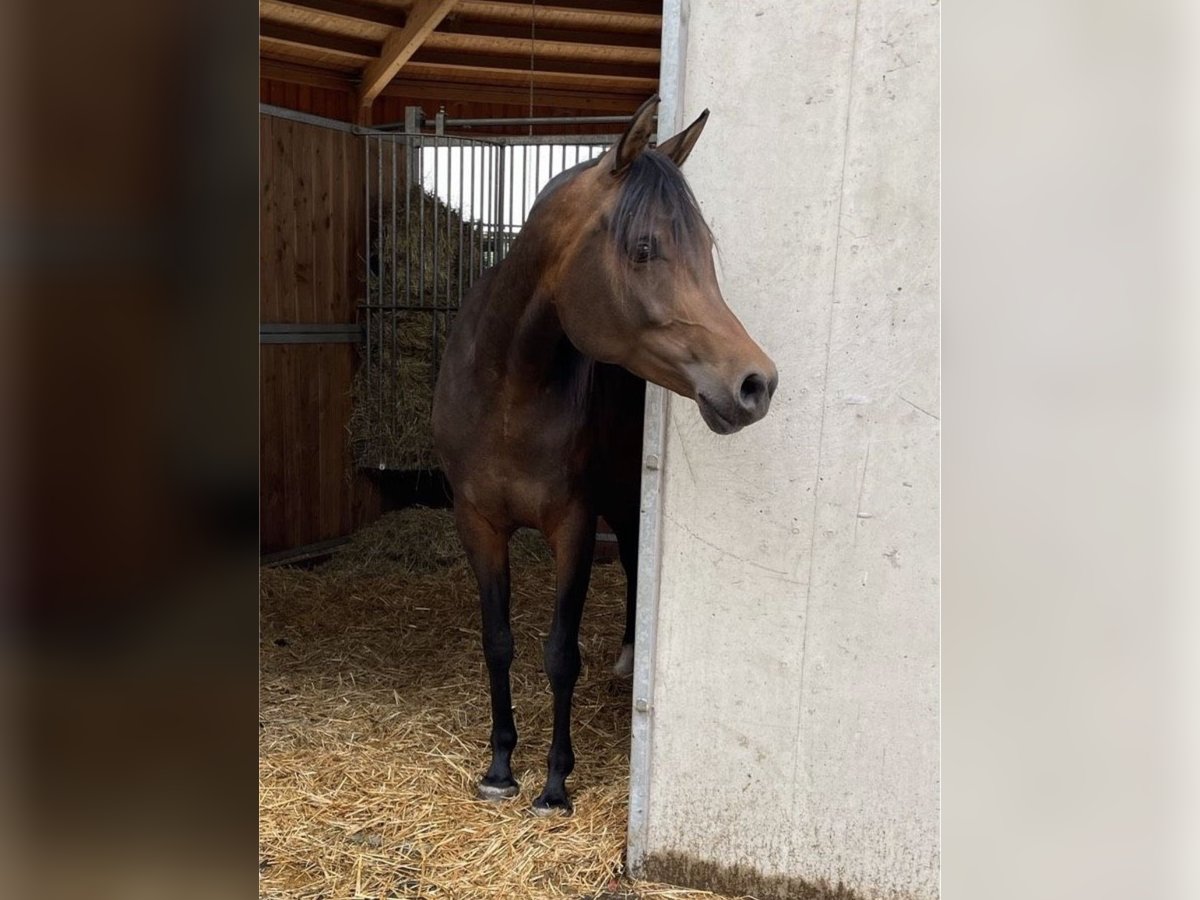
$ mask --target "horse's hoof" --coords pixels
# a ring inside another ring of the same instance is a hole
[[[546,817],[558,815],[566,817],[573,815],[573,807],[569,799],[565,797],[547,800],[544,795],[535,799],[531,807],[533,814],[542,817]]]
[[[633,652],[633,646],[630,644],[623,644],[619,657],[613,667],[613,672],[618,676],[623,678],[632,676],[634,659]]]
[[[480,780],[476,787],[477,795],[480,799],[493,802],[511,798],[519,795],[519,784],[515,782],[500,784],[490,784]]]

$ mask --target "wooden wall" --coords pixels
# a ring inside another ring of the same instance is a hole
[[[347,133],[264,115],[260,117],[260,322],[265,323],[354,323],[359,289],[358,261],[363,239],[362,157],[360,145]],[[278,552],[344,535],[379,514],[380,500],[373,482],[352,468],[347,441],[351,378],[356,360],[356,345],[348,343],[260,344],[260,544],[262,553]]]

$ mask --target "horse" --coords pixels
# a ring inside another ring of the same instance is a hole
[[[553,694],[553,728],[544,788],[531,805],[538,815],[573,812],[565,782],[575,766],[570,730],[572,696],[581,666],[578,635],[591,569],[598,515],[604,517],[615,533],[628,585],[625,631],[619,668],[630,668],[635,614],[642,420],[647,380],[696,402],[709,429],[729,435],[765,416],[778,381],[777,368],[725,304],[714,267],[714,238],[680,169],[708,121],[708,110],[682,132],[652,148],[651,141],[659,99],[655,95],[640,106],[620,140],[604,153],[556,176],[542,189],[507,257],[476,280],[451,327],[437,379],[433,407],[434,443],[451,489],[457,531],[480,592],[483,651],[489,675],[492,720],[490,765],[476,786],[477,796],[494,801],[519,795],[510,762],[517,740],[508,676],[515,649],[510,626],[509,538],[519,526],[539,529],[553,553],[556,578],[553,618],[544,648],[544,666]]]

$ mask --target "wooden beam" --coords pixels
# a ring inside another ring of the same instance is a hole
[[[533,7],[528,1],[521,4],[489,2],[485,0],[461,0],[452,15],[459,21],[492,22],[519,24],[529,27],[531,16],[535,19],[538,28],[559,28],[624,33],[661,34],[662,26],[661,10],[657,13],[649,12],[643,6],[638,12],[618,12],[548,5],[540,2]]]
[[[663,8],[663,0],[546,0],[545,6],[587,12],[626,13],[647,13],[661,16]],[[530,6],[529,0],[480,0],[483,4],[494,6]]]
[[[347,76],[329,70],[266,58],[260,58],[260,77],[277,81],[332,89],[350,92],[354,92],[355,84]]]
[[[532,48],[538,61],[552,58],[600,62],[651,65],[657,67],[660,60],[659,47],[635,47],[616,44],[593,44],[574,41],[568,42],[551,40],[540,33],[532,43],[529,34],[510,36],[479,34],[447,33],[444,21],[442,26],[428,37],[420,53],[436,50],[456,52],[501,55],[514,55],[522,57],[527,68]]]
[[[535,31],[535,38],[538,43],[545,41],[609,47],[636,48],[659,50],[661,43],[660,33],[605,32],[549,27],[538,25]],[[499,37],[529,40],[531,27],[526,23],[482,22],[471,21],[457,15],[447,17],[439,27],[436,34],[454,34],[484,37]]]
[[[452,9],[457,0],[418,0],[410,12],[404,27],[394,32],[384,43],[380,56],[368,65],[364,70],[358,99],[360,107],[369,107],[379,93],[419,48],[426,38]]]
[[[407,23],[407,17],[401,10],[371,6],[365,6],[345,0],[283,0],[287,5],[330,16],[388,26],[394,28],[403,28]]]
[[[479,66],[467,67],[437,63],[412,62],[404,68],[405,79],[459,82],[490,83],[496,85],[513,85],[525,87],[528,100],[529,71]],[[536,71],[533,75],[535,90],[545,87],[564,87],[595,91],[642,94],[643,99],[658,89],[658,78],[599,75],[570,72]]]
[[[461,52],[424,48],[412,55],[410,64],[435,64],[468,70],[476,68],[494,70],[502,70],[528,80],[531,74],[530,57],[508,54],[491,54],[480,52]],[[562,73],[577,76],[605,76],[647,79],[657,81],[660,67],[656,64],[641,64],[598,62],[587,60],[552,57],[537,57],[533,71],[534,76],[545,73]]]
[[[507,104],[526,109],[528,102],[528,87],[502,87],[493,83],[453,83],[410,79],[406,70],[400,77],[384,88],[380,96],[404,100],[461,101],[472,103]],[[594,89],[582,90],[539,87],[536,96],[536,106],[576,111],[580,114],[598,114],[605,113],[632,114],[645,99],[645,93],[598,92]]]
[[[260,22],[260,40],[273,41],[300,47],[307,47],[353,58],[374,59],[379,55],[381,45],[377,42],[298,27],[270,22]]]

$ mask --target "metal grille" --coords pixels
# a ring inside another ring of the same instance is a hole
[[[373,468],[410,470],[436,467],[429,424],[433,388],[450,323],[475,278],[507,255],[539,191],[555,174],[602,153],[616,139],[607,136],[503,138],[485,141],[444,135],[375,132],[362,135],[365,158],[365,257],[363,261],[364,300],[359,305],[363,327],[362,362],[356,380],[351,433],[357,464]]]

